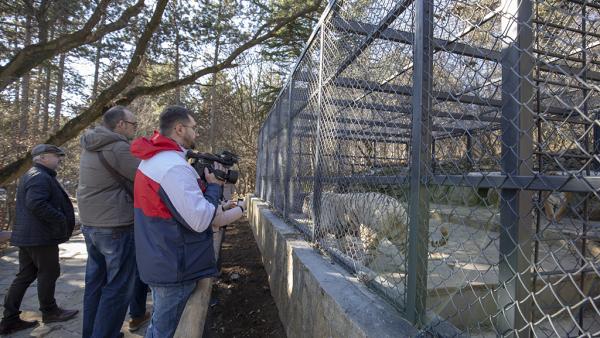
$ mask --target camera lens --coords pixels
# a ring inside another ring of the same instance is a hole
[[[230,170],[229,169],[227,177],[228,175],[227,182],[233,184],[234,184],[237,182],[239,174],[237,171],[233,170]]]

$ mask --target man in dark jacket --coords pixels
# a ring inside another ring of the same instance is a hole
[[[86,269],[83,314],[83,337],[100,337],[107,338],[118,337],[129,305],[132,319],[128,328],[133,332],[149,320],[150,314],[145,311],[148,286],[142,283],[137,276],[133,228],[134,218],[132,189],[134,176],[140,161],[131,155],[129,140],[134,136],[137,124],[135,115],[125,107],[115,105],[104,114],[102,125],[86,131],[81,138],[82,151],[80,161],[80,172],[77,196],[80,217],[88,253]]]
[[[66,242],[71,236],[75,222],[73,207],[68,196],[56,179],[56,171],[64,156],[63,150],[53,145],[41,144],[34,147],[31,152],[34,164],[32,168],[20,178],[16,199],[16,220],[12,230],[11,245],[19,247],[19,272],[9,288],[4,301],[4,315],[0,325],[0,334],[6,334],[36,326],[38,321],[25,321],[20,319],[20,306],[25,293],[30,284],[37,278],[38,296],[43,323],[69,320],[77,314],[78,310],[66,310],[58,307],[54,297],[56,281],[60,274],[59,255],[58,244]]]

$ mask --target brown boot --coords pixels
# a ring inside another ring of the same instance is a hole
[[[25,321],[20,319],[18,319],[13,321],[7,322],[3,320],[0,324],[0,335],[5,335],[26,329],[34,327],[38,325],[38,320],[32,321]]]
[[[151,317],[151,316],[150,312],[146,312],[142,317],[131,318],[129,322],[129,331],[132,332],[136,331],[142,327],[145,324],[150,321]]]
[[[77,310],[69,310],[58,308],[57,309],[57,310],[47,314],[43,314],[42,316],[42,320],[44,323],[59,322],[66,321],[74,317],[79,311]]]

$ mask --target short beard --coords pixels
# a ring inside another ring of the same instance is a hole
[[[184,144],[184,148],[185,147],[188,149],[195,149],[196,146],[195,141],[194,139],[185,139],[185,138],[182,140],[188,144]]]

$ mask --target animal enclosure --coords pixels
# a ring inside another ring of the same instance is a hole
[[[321,18],[260,131],[256,194],[304,232],[309,240],[357,274],[358,278],[393,304],[423,332],[476,336],[590,336],[600,334],[600,47],[600,4],[592,0],[463,0],[331,1]]]

